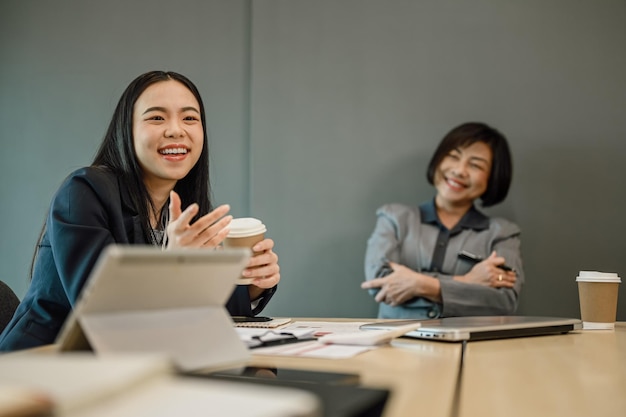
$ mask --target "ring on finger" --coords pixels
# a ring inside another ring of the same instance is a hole
[[[503,275],[501,274],[499,274],[498,279],[499,283],[500,282],[503,280]]]

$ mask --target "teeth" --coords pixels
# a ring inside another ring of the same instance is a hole
[[[465,187],[465,185],[457,182],[453,180],[449,179],[446,181],[451,185],[455,187]]]
[[[171,148],[169,149],[165,149],[158,151],[162,154],[185,154],[187,153],[187,149],[185,148]]]

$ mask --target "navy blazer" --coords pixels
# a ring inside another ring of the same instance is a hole
[[[109,169],[102,167],[87,167],[78,170],[69,175],[54,196],[48,216],[45,231],[39,246],[30,286],[12,319],[0,336],[0,351],[9,351],[49,344],[54,342],[64,322],[75,303],[94,265],[103,249],[109,244],[148,244],[141,227],[139,215],[132,205],[129,191],[122,180]],[[252,310],[247,286],[237,286],[226,306],[230,314],[249,316],[260,313],[275,291],[276,287],[264,292],[256,307]]]

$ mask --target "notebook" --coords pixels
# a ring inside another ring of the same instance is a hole
[[[404,335],[406,337],[451,342],[469,341],[542,335],[566,333],[575,330],[582,329],[582,323],[581,319],[531,316],[466,316],[427,320],[403,320],[369,323],[361,326],[362,330],[379,329],[385,329],[390,330],[400,326],[419,321],[422,325],[418,328]]]
[[[235,327],[246,328],[277,328],[281,326],[285,325],[291,322],[293,320],[290,318],[271,318],[270,320],[264,321],[247,321],[235,322]]]
[[[217,251],[202,249],[180,249],[163,251],[151,246],[127,245],[110,245],[101,254],[73,310],[60,333],[56,343],[60,351],[93,350],[97,353],[158,352],[168,354],[180,369],[187,370],[239,363],[249,359],[248,350],[237,334],[225,306],[250,256],[249,249],[226,249]]]

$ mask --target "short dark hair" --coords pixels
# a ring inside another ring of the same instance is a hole
[[[436,170],[446,155],[455,149],[469,146],[477,142],[482,142],[489,146],[492,151],[493,157],[487,188],[481,197],[483,207],[492,206],[503,201],[507,195],[511,184],[513,168],[511,154],[507,140],[500,132],[484,123],[476,122],[468,122],[454,128],[446,134],[439,144],[429,163],[427,170],[427,179],[429,183],[434,185],[434,178]]]
[[[100,167],[107,167],[123,178],[129,189],[131,197],[145,228],[144,233],[149,237],[149,207],[158,215],[162,207],[154,207],[143,181],[142,170],[138,162],[133,141],[133,114],[134,106],[140,95],[150,86],[158,82],[173,80],[181,83],[192,93],[198,102],[203,130],[203,148],[199,159],[195,165],[185,177],[177,182],[174,190],[180,195],[183,206],[193,203],[197,203],[200,209],[196,218],[211,211],[209,171],[209,156],[206,121],[204,106],[199,92],[195,85],[186,77],[175,72],[153,71],[142,74],[134,79],[127,87],[120,98],[112,117],[106,133],[91,166]]]

